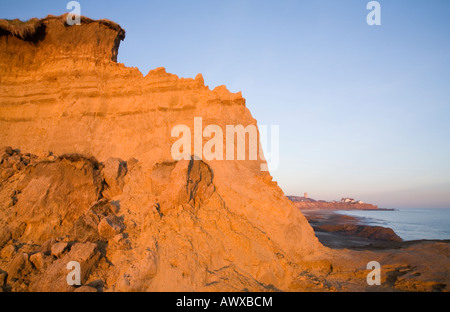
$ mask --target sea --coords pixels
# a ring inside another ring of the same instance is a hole
[[[405,241],[427,239],[450,239],[450,208],[401,208],[403,209],[385,210],[341,210],[335,212],[342,214],[360,218],[362,224],[368,225],[388,227],[393,229],[397,235],[401,237]]]

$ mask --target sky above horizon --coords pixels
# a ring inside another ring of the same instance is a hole
[[[305,191],[314,199],[335,200],[348,196],[388,208],[429,208],[450,207],[450,18],[450,0],[417,1],[397,0],[381,1],[381,26],[368,26],[366,22],[368,0],[276,1],[239,0],[217,1],[113,1],[100,0],[96,1],[79,1],[82,15],[95,19],[110,19],[120,24],[126,31],[126,38],[120,45],[118,61],[128,66],[138,67],[144,75],[151,69],[163,66],[170,73],[193,78],[200,72],[211,89],[224,84],[232,92],[242,91],[249,109],[259,125],[280,125],[280,166],[271,173],[286,195],[302,195]],[[1,1],[0,18],[28,20],[29,18],[64,14],[68,1],[17,1]]]

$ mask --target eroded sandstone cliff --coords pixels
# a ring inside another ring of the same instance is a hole
[[[171,146],[177,138],[170,137],[172,127],[182,124],[194,129],[194,117],[202,117],[204,125],[256,125],[240,93],[231,93],[223,86],[210,90],[200,74],[194,79],[183,79],[158,67],[144,76],[135,68],[128,68],[116,62],[119,44],[126,34],[121,27],[110,21],[94,21],[83,17],[81,26],[67,26],[64,15],[25,22],[0,20],[0,145],[14,147],[1,149],[0,174],[0,289],[16,291],[141,291],[344,290],[365,288],[365,263],[372,258],[384,258],[394,271],[404,262],[386,255],[358,254],[357,262],[354,255],[331,251],[319,243],[306,219],[284,195],[268,173],[260,170],[264,160],[173,160]],[[81,263],[83,287],[69,286],[66,281],[67,265],[71,260]],[[433,276],[422,274],[420,278],[428,282],[428,289],[448,286]],[[431,253],[435,262],[448,257],[448,246],[439,246],[440,254],[427,249],[423,253]],[[390,280],[384,276],[385,287],[392,288]],[[448,271],[439,277],[445,281],[448,277]],[[413,273],[416,268],[408,263]],[[429,269],[430,263],[421,265]]]
[[[269,174],[260,170],[261,161],[173,161],[171,147],[176,138],[171,138],[171,129],[180,123],[193,128],[194,117],[202,117],[204,125],[256,125],[240,93],[232,94],[222,86],[210,91],[199,74],[195,79],[184,79],[168,73],[161,67],[151,71],[144,77],[136,68],[128,68],[115,62],[120,40],[124,38],[124,30],[110,21],[94,21],[84,18],[81,26],[67,26],[63,15],[5,27],[6,21],[1,22],[0,51],[1,80],[0,89],[0,141],[21,151],[43,156],[51,152],[59,156],[51,161],[46,160],[19,165],[20,171],[8,166],[10,158],[27,158],[18,152],[6,157],[2,186],[2,231],[7,250],[14,251],[10,257],[22,256],[25,247],[29,257],[40,252],[44,260],[52,262],[46,270],[54,271],[54,262],[46,249],[51,240],[68,242],[67,253],[74,242],[95,242],[103,256],[99,260],[105,268],[103,281],[110,290],[187,290],[218,289],[231,290],[277,288],[288,288],[292,280],[292,264],[311,255],[321,248],[305,218],[285,199],[281,190],[274,185]],[[96,213],[100,201],[115,213]],[[46,283],[30,281],[25,282],[39,290]],[[116,173],[103,178],[106,169]],[[110,227],[110,235],[100,235]],[[24,35],[20,27],[28,27]],[[110,170],[109,162],[117,164]],[[0,268],[8,271],[4,262]]]

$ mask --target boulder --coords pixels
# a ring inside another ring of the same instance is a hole
[[[19,279],[20,279],[26,276],[28,272],[30,272],[32,269],[31,265],[29,261],[28,254],[24,253],[18,253],[9,264],[8,269],[7,267],[8,278],[12,280]]]
[[[121,233],[124,228],[124,226],[118,217],[111,215],[110,216],[102,218],[98,226],[98,231],[101,236],[106,239],[110,239],[114,237],[118,234]]]
[[[42,271],[45,267],[45,262],[44,255],[42,252],[38,252],[30,256],[30,261],[34,266],[37,270]]]
[[[109,158],[103,163],[104,167],[102,171],[102,174],[106,184],[106,188],[103,192],[103,195],[108,198],[113,198],[118,195],[122,194],[124,183],[124,178],[127,172],[127,168],[126,163],[120,159],[116,158]]]
[[[0,148],[0,159],[4,159],[8,157],[13,155],[13,151],[12,147],[8,146],[6,147],[4,147]]]
[[[3,259],[9,259],[14,255],[15,251],[15,246],[11,243],[9,243],[2,249],[0,253],[0,257]]]
[[[40,245],[52,238],[64,237],[72,233],[75,221],[87,211],[92,204],[98,200],[102,185],[99,168],[97,163],[88,158],[75,155],[63,155],[53,162],[40,161],[32,167],[22,171],[20,178],[8,194],[9,196],[15,191],[15,203],[9,211],[5,211],[8,215],[9,229],[13,239],[19,239],[25,242],[31,241],[35,244]],[[8,233],[2,233],[2,241],[8,237]],[[11,202],[10,196],[7,201]]]
[[[37,279],[32,282],[29,290],[41,292],[73,292],[77,288],[67,283],[67,275],[71,272],[71,268],[66,268],[70,262],[75,261],[79,263],[81,271],[80,274],[81,283],[85,284],[89,277],[92,271],[97,265],[100,258],[100,254],[95,243],[86,242],[88,243],[76,243],[71,247],[70,251],[47,267],[43,273],[37,277]]]
[[[0,228],[0,249],[2,249],[8,242],[12,237],[11,232],[9,229],[9,227],[5,226],[4,228]]]
[[[60,242],[53,244],[51,248],[51,255],[52,255],[58,258],[61,256],[68,246],[68,243],[64,242]]]

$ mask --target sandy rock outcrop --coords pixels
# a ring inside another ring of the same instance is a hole
[[[326,224],[315,227],[319,231],[338,233],[344,235],[360,237],[376,240],[401,242],[403,240],[390,228],[378,226],[357,225],[351,224]]]
[[[26,269],[32,269],[24,280],[7,279],[12,290],[28,289],[26,285],[44,285],[40,271],[58,280],[58,270],[68,273],[63,266],[77,243],[96,243],[101,257],[93,265],[93,277],[103,281],[108,290],[243,290],[288,289],[295,278],[298,263],[319,252],[322,248],[305,218],[285,197],[267,172],[260,171],[265,159],[232,161],[224,160],[173,160],[170,147],[178,139],[170,135],[175,125],[185,125],[194,130],[194,117],[202,117],[202,130],[211,123],[225,129],[227,125],[257,126],[240,93],[231,93],[223,85],[211,90],[200,75],[192,79],[180,78],[157,67],[144,77],[136,68],[128,68],[116,62],[119,44],[126,34],[121,27],[110,21],[94,21],[83,17],[81,26],[67,26],[64,16],[50,16],[41,20],[0,22],[0,142],[15,149],[4,149],[2,159],[0,244],[13,258],[27,253]],[[11,262],[11,258],[1,258],[0,269]],[[69,290],[62,284],[55,283],[57,290]],[[196,152],[192,138],[192,156]]]

